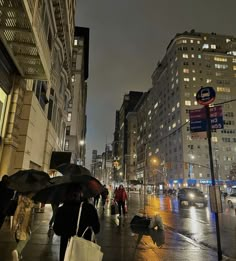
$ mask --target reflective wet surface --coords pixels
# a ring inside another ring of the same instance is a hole
[[[119,219],[117,215],[110,216],[110,206],[106,205],[105,212],[100,206],[98,209],[101,225],[101,230],[97,237],[98,244],[101,245],[104,256],[104,261],[112,260],[150,260],[189,260],[194,261],[217,260],[215,224],[214,217],[209,208],[189,207],[179,207],[178,200],[174,197],[165,197],[147,196],[145,199],[145,209],[143,204],[144,196],[137,193],[130,193],[128,204],[128,215]],[[54,261],[58,260],[59,246],[59,238],[52,233],[48,234],[48,224],[51,213],[51,207],[47,205],[45,213],[39,213],[35,215],[32,237],[29,243],[23,252],[24,260],[29,261],[35,260]],[[223,254],[232,257],[226,260],[234,260],[231,258],[236,258],[235,248],[236,228],[236,217],[234,211],[225,207],[224,213],[220,215],[221,235]],[[144,211],[147,215],[152,216],[159,213],[164,223],[165,230],[133,231],[130,226],[130,222],[134,215]],[[0,261],[7,261],[11,260],[11,252],[15,246],[15,241],[9,232],[8,223],[7,221],[0,233]]]

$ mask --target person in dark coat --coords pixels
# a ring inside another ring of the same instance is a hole
[[[61,236],[60,245],[60,261],[64,260],[65,253],[69,238],[76,234],[76,230],[79,210],[81,202],[83,201],[82,209],[79,228],[77,235],[81,237],[83,233],[88,226],[91,226],[95,234],[99,233],[100,229],[100,225],[98,216],[95,207],[91,204],[86,201],[82,199],[82,192],[78,191],[76,192],[73,187],[70,192],[69,189],[67,199],[63,205],[58,208],[55,219],[53,229],[56,235]],[[91,241],[91,231],[89,230],[85,233],[84,238]]]
[[[102,201],[102,205],[104,211],[105,208],[106,200],[107,200],[109,193],[108,188],[107,190],[106,185],[103,185],[103,191],[101,193]]]
[[[0,230],[4,222],[5,218],[7,214],[8,209],[10,205],[10,202],[13,197],[15,191],[9,188],[8,189],[9,179],[8,175],[4,175],[2,178],[2,180],[0,182]]]

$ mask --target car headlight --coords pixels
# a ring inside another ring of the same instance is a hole
[[[189,196],[190,198],[194,198],[196,196],[192,193],[190,193]]]

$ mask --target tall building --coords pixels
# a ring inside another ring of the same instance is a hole
[[[158,63],[156,68],[152,75],[152,87],[150,91],[150,101],[147,106],[147,118],[151,119],[151,128],[147,129],[147,143],[150,150],[148,153],[148,157],[156,156],[159,162],[155,179],[157,184],[163,182],[170,186],[200,186],[204,191],[211,182],[211,177],[209,160],[208,145],[204,133],[191,133],[189,123],[189,111],[195,109],[203,107],[196,102],[196,94],[201,86],[212,86],[216,92],[216,99],[213,104],[221,104],[223,110],[224,124],[224,128],[212,132],[212,140],[215,174],[219,184],[223,184],[225,180],[229,179],[232,163],[236,161],[235,153],[236,149],[236,110],[235,102],[229,102],[236,97],[236,39],[232,36],[220,35],[213,33],[198,33],[193,30],[190,32],[179,33],[171,41],[167,48],[164,58]],[[145,122],[139,127],[145,128]]]
[[[60,0],[53,0],[49,1],[42,0],[38,1],[0,1],[0,54],[1,58],[0,67],[0,98],[1,102],[0,119],[0,133],[1,137],[0,152],[0,175],[13,173],[19,169],[35,168],[45,170],[49,169],[51,155],[53,151],[62,151],[64,146],[66,123],[66,107],[71,94],[71,70],[72,50],[74,35],[75,0],[64,1]]]
[[[117,154],[117,155],[114,156],[118,159],[119,165],[114,174],[117,177],[122,176],[121,180],[125,181],[126,183],[130,175],[127,172],[126,164],[130,157],[132,158],[134,156],[130,154],[128,154],[128,149],[127,151],[128,145],[128,124],[127,117],[128,113],[133,111],[136,105],[142,96],[143,94],[142,92],[130,91],[129,94],[124,95],[123,103],[122,104],[120,110],[116,114],[116,123],[114,137],[117,140],[114,140],[113,144],[113,148]]]
[[[89,28],[75,27],[75,33],[73,50],[72,61],[72,79],[71,98],[67,110],[66,140],[65,141],[65,151],[69,151],[72,152],[72,157],[71,161],[76,164],[85,165],[85,159],[86,145],[85,141],[86,137],[86,112],[87,90],[87,85],[86,81],[88,78],[88,68],[89,46]]]

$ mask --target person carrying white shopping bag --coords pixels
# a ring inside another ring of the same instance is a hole
[[[55,233],[61,237],[60,246],[60,261],[72,261],[76,260],[83,261],[88,261],[90,260],[99,261],[103,259],[94,259],[95,253],[97,248],[89,248],[89,252],[86,258],[89,258],[91,255],[91,259],[82,259],[81,255],[88,251],[88,245],[93,245],[94,243],[90,241],[94,232],[96,235],[100,230],[100,225],[96,209],[93,205],[82,199],[82,194],[81,190],[77,187],[76,189],[72,188],[68,189],[67,199],[61,207],[59,207],[56,215],[53,228]],[[70,259],[66,259],[68,257],[69,251],[71,255]],[[87,251],[84,246],[87,242]],[[78,241],[86,241],[79,244]],[[66,258],[65,255],[66,251],[68,252]],[[80,237],[83,235],[83,238]],[[92,229],[91,231],[90,226]]]

